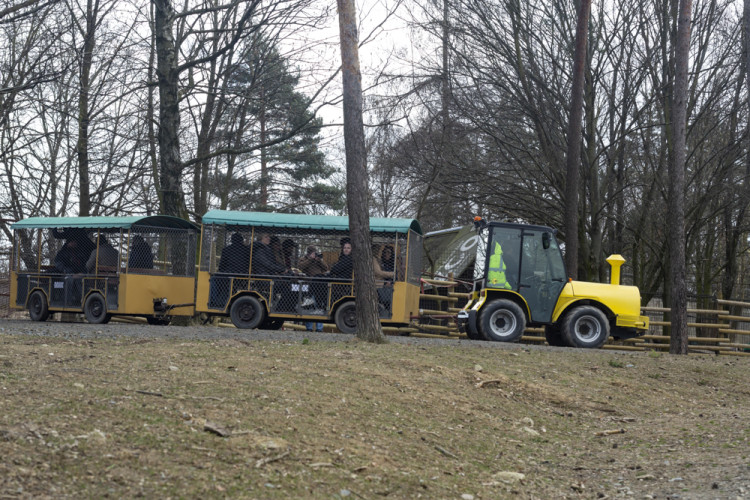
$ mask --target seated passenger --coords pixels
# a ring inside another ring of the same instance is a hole
[[[285,266],[277,261],[274,251],[270,245],[271,241],[271,235],[267,233],[262,233],[259,240],[254,243],[252,257],[252,275],[279,275],[284,274],[287,270]]]
[[[231,243],[223,249],[219,263],[218,272],[222,273],[248,275],[249,274],[250,254],[250,248],[244,244],[244,240],[242,234],[236,232],[231,235]]]
[[[153,269],[153,257],[150,246],[145,241],[143,237],[139,235],[135,235],[132,240],[132,247],[130,251],[128,265],[130,269],[134,268],[139,269]]]
[[[395,256],[393,248],[391,245],[385,245],[382,250],[380,259],[381,267],[383,271],[395,272]]]
[[[286,238],[282,243],[281,248],[282,246],[283,262],[287,269],[291,269],[294,268],[294,261],[296,260],[294,255],[295,251],[298,246],[296,242],[290,238]]]
[[[81,255],[77,240],[71,239],[66,242],[54,258],[55,271],[64,274],[78,274],[86,272],[86,263]]]
[[[308,276],[320,276],[326,274],[329,270],[328,265],[323,261],[322,256],[317,250],[315,246],[307,246],[306,253],[299,261],[298,267],[301,272]]]
[[[322,260],[322,256],[314,246],[307,246],[306,253],[299,261],[299,270],[309,277],[317,277],[326,276],[329,270],[327,264]],[[328,290],[327,282],[316,280],[310,286],[313,299],[313,303],[309,303],[303,300],[302,307],[305,308],[312,307],[316,309],[327,308]],[[322,323],[317,330],[322,332]],[[312,322],[306,325],[311,328]],[[324,311],[318,311],[321,315]]]
[[[119,252],[113,248],[104,235],[99,235],[98,242],[98,253],[96,247],[91,253],[86,263],[86,268],[89,273],[93,273],[96,272],[96,268],[106,267],[117,268],[119,264]]]
[[[341,239],[342,247],[338,262],[333,265],[330,272],[331,277],[343,279],[352,279],[353,275],[353,270],[352,245],[348,238]]]
[[[376,280],[393,280],[394,276],[393,270],[387,271],[382,268],[381,263],[379,256],[379,252],[380,248],[378,244],[372,244],[372,251],[373,273]]]

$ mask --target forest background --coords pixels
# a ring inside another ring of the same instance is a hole
[[[151,214],[176,211],[196,222],[211,208],[343,214],[346,204],[340,105],[341,101],[336,6],[317,0],[186,1],[178,6],[164,0],[1,0],[0,5],[0,236],[7,246],[12,222],[31,216]],[[427,231],[463,225],[477,213],[487,218],[550,225],[564,232],[566,130],[569,119],[576,13],[575,3],[546,0],[364,0],[358,2],[372,216],[416,217]],[[578,278],[606,282],[608,254],[624,254],[627,279],[640,288],[645,300],[660,295],[669,303],[669,165],[675,155],[671,128],[678,4],[677,0],[638,0],[631,2],[593,2],[589,21],[578,198]],[[688,290],[696,297],[748,298],[749,107],[748,40],[750,1],[700,0],[693,5],[688,87],[685,210]]]

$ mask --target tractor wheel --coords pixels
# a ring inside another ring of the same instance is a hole
[[[560,347],[567,346],[563,338],[561,330],[559,324],[553,325],[545,325],[545,334],[546,340],[549,346],[558,346]]]
[[[520,307],[514,302],[504,299],[496,300],[484,305],[480,313],[478,326],[480,332],[486,340],[501,342],[514,342],[520,339],[525,329],[526,321],[526,316]]]
[[[607,341],[610,331],[609,321],[602,311],[592,306],[580,306],[573,309],[565,315],[562,324],[562,336],[567,345],[574,347],[587,348],[599,348]]]

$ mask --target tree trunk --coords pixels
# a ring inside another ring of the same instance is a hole
[[[680,0],[675,56],[675,77],[672,120],[674,153],[669,174],[670,180],[669,193],[670,260],[672,285],[671,318],[672,327],[670,346],[670,354],[688,354],[686,265],[685,248],[685,185],[687,117],[688,74],[692,0]]]
[[[157,73],[160,97],[158,138],[160,157],[160,178],[165,214],[187,219],[184,193],[181,186],[182,164],[180,156],[179,130],[180,126],[177,59],[173,32],[174,10],[170,0],[153,0],[155,8],[155,37],[157,60]]]
[[[86,28],[83,34],[83,41],[79,83],[78,130],[78,137],[76,149],[79,173],[79,216],[89,216],[91,207],[90,190],[88,143],[89,131],[89,103],[90,77],[95,39],[96,21],[98,6],[98,1],[95,6],[93,0],[88,0],[86,12]]]
[[[591,4],[591,0],[579,0],[573,66],[571,106],[567,137],[566,182],[565,201],[565,240],[566,248],[565,253],[567,270],[570,277],[577,279],[578,263],[578,194],[580,171],[580,151],[582,135],[583,93],[589,16]]]
[[[151,39],[151,45],[149,54],[148,77],[148,97],[146,114],[149,151],[149,160],[154,184],[154,188],[158,201],[158,213],[165,213],[163,195],[161,186],[156,144],[157,140],[155,129],[154,96],[154,85],[150,84],[154,81],[154,62],[156,49],[154,19],[154,6],[152,2],[150,7],[151,11],[152,34]]]
[[[356,20],[355,0],[337,0],[339,13],[340,39],[342,62],[344,120],[344,131],[347,171],[347,203],[349,218],[350,235],[352,239],[357,307],[357,338],[371,342],[384,342],[384,337],[378,316],[376,291],[373,272],[368,206],[368,190],[365,143],[362,110],[362,96],[360,66],[358,55],[358,38]]]

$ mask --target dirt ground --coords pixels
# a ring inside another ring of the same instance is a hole
[[[554,498],[750,498],[750,359],[709,355],[673,356],[663,353],[595,351],[466,342],[393,341],[383,345],[364,344],[350,336],[273,332],[242,332],[217,328],[146,327],[134,325],[37,324],[27,321],[0,321],[0,498],[355,498],[543,499]]]

